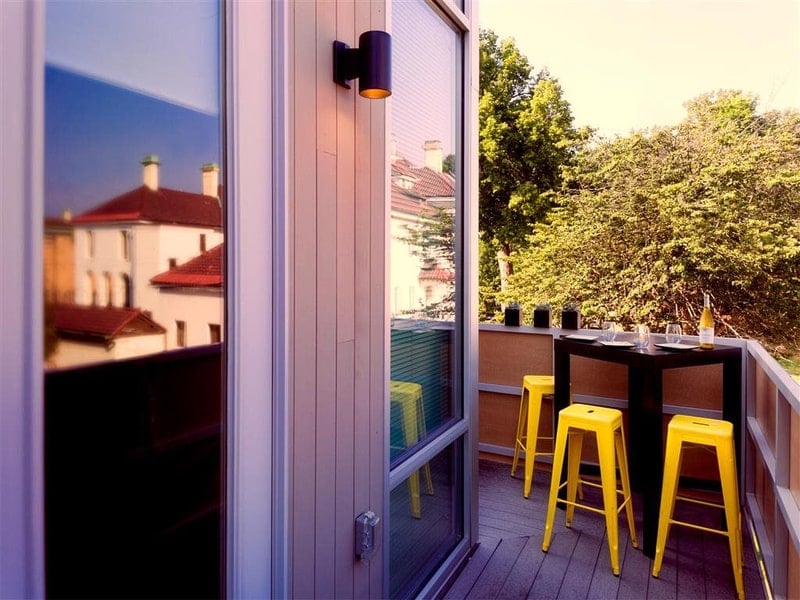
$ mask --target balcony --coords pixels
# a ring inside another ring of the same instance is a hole
[[[480,454],[479,545],[445,596],[450,597],[625,597],[648,598],[675,597],[736,598],[727,545],[721,536],[673,527],[660,579],[649,577],[652,561],[641,552],[625,545],[626,527],[620,526],[621,577],[612,576],[608,562],[602,517],[577,511],[572,529],[565,528],[557,513],[554,540],[547,555],[540,551],[550,470],[546,458],[537,463],[531,495],[526,501],[522,494],[522,470],[512,479],[510,472],[522,374],[553,374],[553,336],[563,332],[557,330],[481,325],[479,337],[479,448]],[[742,383],[740,481],[745,541],[745,592],[748,597],[798,597],[800,593],[800,420],[800,387],[756,342],[718,338],[718,344],[742,348]],[[672,414],[683,412],[721,418],[723,375],[719,364],[665,371],[663,383],[664,428]],[[572,391],[575,401],[618,407],[626,414],[627,376],[624,366],[572,356]],[[697,494],[714,496],[717,485],[713,454],[710,461],[684,462],[685,481]],[[720,527],[719,510],[692,507],[690,519]],[[636,523],[641,547],[641,498],[635,493]],[[545,404],[541,419],[543,436],[553,417]]]

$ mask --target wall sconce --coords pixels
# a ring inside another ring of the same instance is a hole
[[[359,94],[365,98],[374,99],[382,99],[391,95],[391,36],[383,31],[368,31],[359,35],[359,48],[351,48],[345,43],[338,41],[333,41],[333,55],[334,81],[349,90],[351,86],[346,81],[359,78]]]

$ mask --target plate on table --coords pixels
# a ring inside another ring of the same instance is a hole
[[[636,346],[631,342],[625,341],[606,341],[602,340],[598,342],[605,346],[614,347],[627,348],[631,348]]]
[[[699,348],[699,346],[697,345],[682,343],[656,343],[655,346],[662,349],[669,350],[678,350],[676,351],[685,350],[689,350]]]
[[[572,334],[564,335],[562,339],[566,339],[575,341],[592,342],[598,339],[598,336],[586,335]]]

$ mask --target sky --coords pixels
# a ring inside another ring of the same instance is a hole
[[[49,1],[46,6],[45,136],[45,214],[54,216],[69,208],[75,215],[142,184],[141,158],[154,153],[160,160],[159,186],[199,193],[202,189],[201,168],[204,163],[221,163],[219,104],[220,90],[219,4],[214,0],[194,0],[187,2],[99,2],[87,1]]]
[[[479,27],[492,29],[501,39],[511,37],[536,71],[544,67],[559,81],[571,106],[576,126],[594,126],[600,135],[610,137],[653,126],[678,124],[685,116],[685,103],[703,93],[732,88],[759,96],[759,110],[800,108],[800,0],[478,0]]]

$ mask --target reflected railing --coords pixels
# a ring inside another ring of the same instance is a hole
[[[222,344],[215,344],[68,369],[45,372],[45,454],[46,584],[49,597],[60,597],[220,597],[221,588],[222,479],[221,475],[223,374]]]

